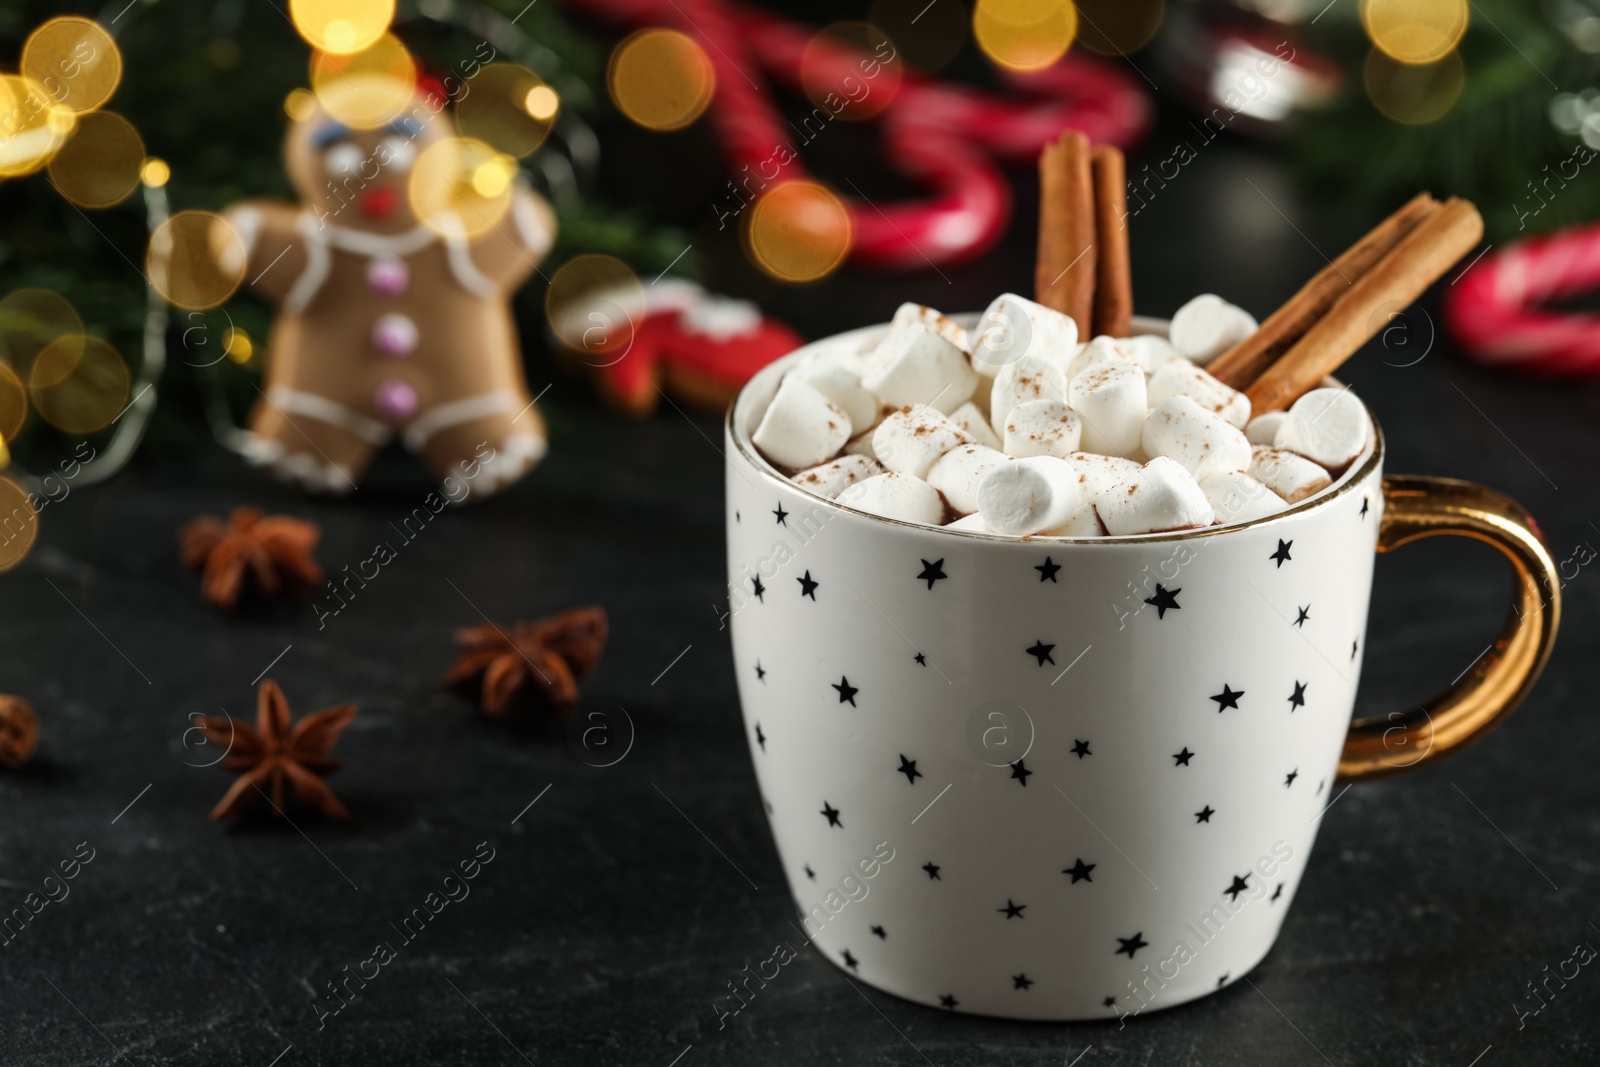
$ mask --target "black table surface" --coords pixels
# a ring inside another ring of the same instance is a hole
[[[790,938],[792,909],[757,795],[717,605],[724,594],[720,420],[664,408],[650,421],[625,422],[596,406],[585,383],[533,365],[554,433],[549,461],[503,498],[442,514],[409,543],[392,528],[430,488],[405,455],[386,457],[368,487],[349,500],[304,499],[214,447],[149,452],[116,479],[47,506],[32,556],[0,580],[0,691],[23,694],[39,708],[43,740],[30,767],[0,774],[0,914],[9,914],[74,852],[95,857],[0,952],[0,1061],[9,1064],[827,1064],[1594,1064],[1600,975],[1549,980],[1582,944],[1600,946],[1593,683],[1600,576],[1573,564],[1557,652],[1529,701],[1485,742],[1437,765],[1337,794],[1279,943],[1249,978],[1197,1003],[1118,1024],[1038,1025],[941,1013],[871,990],[808,950],[723,1028],[712,1003],[738,971]],[[1513,493],[1536,514],[1558,561],[1599,540],[1595,386],[1538,384],[1474,367],[1450,351],[1432,295],[1404,320],[1410,333],[1355,359],[1344,372],[1385,423],[1394,469],[1475,479]],[[1268,152],[1219,142],[1132,221],[1140,309],[1167,315],[1195,291],[1217,290],[1262,316],[1373,219],[1347,217],[1300,191]],[[587,706],[625,708],[636,738],[619,763],[589,766],[557,726],[507,729],[440,687],[456,626],[534,617],[586,602],[605,605],[614,629]],[[1414,703],[1464,670],[1491,639],[1509,602],[1506,570],[1488,547],[1435,540],[1380,559],[1358,708],[1367,713]],[[355,817],[214,825],[205,814],[231,780],[186,733],[196,712],[253,716],[254,681],[265,673],[281,681],[297,714],[351,700],[362,710],[337,747],[347,764],[331,781]],[[319,559],[336,574],[389,541],[398,556],[325,626],[304,602],[224,617],[206,607],[174,554],[174,530],[189,517],[243,503],[314,518],[324,530]],[[1016,222],[1004,246],[972,265],[900,277],[849,272],[769,304],[812,337],[885,318],[906,297],[953,309],[978,307],[1003,288],[1029,289],[1033,213],[1022,173]],[[413,942],[396,926],[485,842],[495,857]],[[400,949],[336,1016],[313,1007],[382,942]]]

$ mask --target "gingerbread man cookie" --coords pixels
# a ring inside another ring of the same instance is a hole
[[[227,212],[248,251],[245,277],[254,290],[278,308],[260,400],[251,416],[246,456],[286,480],[332,494],[351,491],[381,447],[396,436],[442,480],[470,478],[474,494],[487,494],[511,484],[539,461],[546,449],[544,423],[527,392],[509,298],[552,246],[556,223],[549,205],[518,180],[505,216],[474,237],[449,217],[418,219],[407,190],[412,168],[421,152],[458,135],[447,112],[431,110],[420,98],[412,112],[380,129],[352,130],[318,108],[286,132],[286,167],[301,204],[248,200]]]

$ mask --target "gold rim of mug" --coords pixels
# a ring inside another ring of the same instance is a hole
[[[751,378],[736,395],[725,413],[725,427],[738,452],[758,474],[820,505],[884,525],[919,531],[937,531],[939,535],[1010,544],[1046,544],[1052,546],[1106,544],[1129,544],[1189,540],[1235,533],[1263,526],[1318,509],[1346,495],[1378,468],[1385,454],[1385,439],[1380,423],[1365,400],[1358,395],[1372,422],[1375,443],[1368,457],[1354,472],[1346,472],[1338,485],[1280,512],[1241,523],[1151,534],[1079,538],[1002,535],[906,522],[862,511],[812,493],[795,484],[761,456],[735,422],[735,413],[755,378]],[[800,352],[854,333],[888,326],[884,323],[848,331],[813,341],[780,358],[788,361]],[[1164,334],[1169,320],[1135,316],[1135,331]],[[958,321],[976,317],[976,313],[949,316]],[[1324,380],[1336,387],[1343,385],[1331,376]]]

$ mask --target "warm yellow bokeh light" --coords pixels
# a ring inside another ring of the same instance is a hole
[[[38,530],[38,513],[31,500],[29,493],[10,477],[0,477],[0,572],[10,570],[24,559],[35,541]]]
[[[26,420],[28,408],[27,390],[17,372],[8,363],[0,362],[0,446],[14,439]]]
[[[289,0],[289,14],[297,30],[316,50],[333,55],[349,55],[372,47],[388,30],[395,14],[395,0]]]
[[[547,85],[540,84],[530,89],[524,100],[524,106],[530,116],[541,122],[548,122],[556,117],[560,104],[559,95]]]
[[[247,257],[246,248],[238,233],[227,220],[213,213],[192,210],[175,213],[152,233],[146,255],[146,273],[152,286],[171,304],[189,310],[206,310],[218,306],[232,296],[243,279]]]
[[[20,67],[21,73],[40,84],[50,104],[80,113],[91,111],[103,105],[115,92],[122,74],[122,58],[114,40],[101,26],[86,18],[67,16],[49,20],[35,30],[24,45]]]
[[[1360,11],[1362,24],[1374,45],[1390,57],[1402,63],[1421,65],[1437,62],[1454,50],[1466,31],[1470,16],[1469,0],[1361,0]]]
[[[284,100],[284,110],[291,120],[301,122],[308,120],[315,111],[317,103],[315,94],[306,88],[296,88],[287,94]]]
[[[972,21],[974,38],[985,55],[996,64],[1016,71],[1031,71],[1050,66],[1063,56],[1075,38],[1078,27],[1077,11],[1071,0],[976,0]]]
[[[576,256],[564,263],[553,275],[545,296],[546,319],[558,339],[592,366],[606,366],[621,360],[631,347],[634,332],[647,310],[644,288],[631,268],[621,260],[606,254],[589,253]]]
[[[681,129],[699,118],[714,96],[716,80],[712,64],[699,44],[685,34],[672,30],[655,28],[636,31],[617,45],[609,59],[606,82],[612,101],[624,115],[644,128],[663,131]]]
[[[157,157],[148,157],[140,168],[140,180],[149,188],[161,188],[167,184],[171,176],[171,168],[164,160]]]
[[[527,156],[541,145],[549,134],[556,109],[556,94],[530,69],[514,64],[498,63],[483,67],[472,80],[470,91],[457,102],[456,121],[463,136],[483,141],[497,150],[516,157]],[[547,110],[542,118],[531,104],[537,99]]]
[[[226,336],[225,353],[235,363],[241,365],[248,364],[254,353],[254,345],[250,337],[243,329],[236,326],[230,326]]]
[[[40,84],[32,79],[17,75],[0,75],[0,157],[0,177],[15,177],[33,173],[47,165],[76,126],[76,113],[64,107],[54,106]]]
[[[446,237],[477,236],[498,225],[510,207],[516,173],[516,161],[483,142],[468,138],[447,138],[427,147],[418,157],[408,180],[408,196],[415,216],[427,226]]]
[[[80,207],[105,208],[121,202],[137,188],[145,155],[144,144],[137,130],[122,116],[110,111],[97,111],[80,117],[75,131],[50,162],[48,172],[50,180],[63,197]]]
[[[902,81],[903,69],[894,43],[876,26],[861,22],[839,22],[813,35],[802,55],[800,76],[803,91],[813,105],[825,109],[830,116],[849,121],[865,120],[881,112],[897,95]]]
[[[370,47],[354,54],[314,53],[310,67],[311,86],[317,100],[328,114],[339,122],[356,129],[372,129],[384,126],[408,110],[413,104],[417,80],[417,63],[403,44],[392,35],[384,35]]]
[[[79,338],[63,338],[46,347],[34,362],[28,385],[34,407],[43,419],[58,429],[71,434],[88,434],[104,428],[117,418],[127,404],[130,390],[130,373],[122,357],[109,343],[98,337],[86,336]]]
[[[756,202],[749,214],[744,236],[747,252],[756,265],[773,277],[786,282],[801,283],[819,280],[834,271],[847,257],[852,245],[852,228],[848,212],[838,197],[824,186],[810,180],[794,180],[771,187]]]
[[[1448,113],[1461,95],[1465,82],[1464,64],[1457,52],[1451,52],[1438,62],[1426,65],[1399,63],[1375,47],[1369,54],[1363,79],[1368,96],[1376,108],[1392,120],[1407,125],[1425,125],[1438,120]]]
[[[13,291],[0,300],[0,358],[25,379],[30,372],[33,362],[42,349],[61,338],[80,336],[83,330],[81,317],[69,301],[53,291],[33,287]]]

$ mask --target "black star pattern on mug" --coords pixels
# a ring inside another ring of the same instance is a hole
[[[765,744],[766,738],[761,729],[759,722],[755,724],[755,735],[761,751],[765,752]]]
[[[1243,876],[1233,876],[1230,886],[1226,888],[1223,892],[1230,897],[1230,901],[1236,901],[1239,894],[1247,890],[1248,884],[1249,873]]]
[[[736,510],[735,517],[736,523],[741,522],[741,514],[739,510]]]
[[[879,925],[874,925],[870,927],[870,932],[882,940],[886,940],[886,932],[883,926]]]
[[[758,575],[753,577],[752,582],[752,591],[759,601],[764,604],[764,597],[765,587]]]
[[[1154,595],[1144,599],[1144,603],[1155,606],[1158,612],[1158,621],[1164,618],[1166,610],[1180,610],[1181,606],[1176,601],[1176,595],[1182,592],[1181,588],[1167,590],[1162,584],[1157,583]]]
[[[1061,569],[1061,565],[1053,563],[1051,557],[1047,556],[1042,565],[1037,565],[1033,568],[1040,573],[1040,581],[1041,583],[1047,580],[1053,583],[1057,583],[1056,574]]]
[[[1270,899],[1271,902],[1275,902],[1282,894],[1284,887],[1284,883],[1280,882],[1277,885]]]
[[[803,576],[796,579],[801,584],[801,593],[802,597],[808,597],[816,602],[815,591],[820,584],[811,578],[809,570],[807,570]]]
[[[858,961],[853,956],[847,948],[841,952],[843,961],[852,971],[858,970]]]
[[[1014,990],[1027,990],[1034,982],[1026,976],[1025,972],[1011,977],[1014,984]]]
[[[941,880],[939,874],[940,866],[929,861],[923,865],[922,869],[926,872],[931,880]]]
[[[1072,751],[1080,760],[1086,756],[1092,755],[1087,741],[1075,739],[1074,745]]]
[[[914,661],[921,666],[927,666],[926,658],[924,654],[918,651],[914,657]]]
[[[854,698],[860,692],[859,688],[851,686],[846,676],[841,676],[841,682],[830,685],[838,691],[840,704],[848,702],[853,707],[857,706]]]
[[[950,994],[944,994],[939,997],[941,1006],[952,1011],[958,1006],[959,1002],[955,996]]]
[[[816,876],[812,868],[808,864],[803,867],[807,878],[814,881]]]
[[[918,580],[926,580],[928,589],[932,590],[936,581],[948,578],[942,568],[944,557],[935,561],[921,560],[923,567],[921,573],[917,575]]]
[[[1024,761],[1020,759],[1014,763],[1010,764],[1011,772],[1011,778],[1018,780],[1024,788],[1026,785],[1026,780],[1033,772],[1026,769]]]
[[[1297,768],[1287,774],[1284,784],[1286,788],[1292,787],[1294,781],[1298,776],[1298,772]]]
[[[1179,753],[1172,755],[1175,762],[1175,766],[1188,766],[1190,761],[1194,754],[1185,746]]]
[[[1114,995],[1103,998],[1103,1006],[1109,1008],[1114,1008],[1117,999]]]
[[[755,670],[758,680],[764,682],[766,672],[762,667],[758,660],[755,665]]]
[[[1353,660],[1356,656],[1359,648],[1358,640],[1353,640],[1352,643],[1351,659]]]
[[[1225,682],[1222,693],[1209,697],[1219,703],[1218,713],[1228,709],[1238,709],[1238,698],[1244,696],[1244,691],[1232,691],[1229,684]]]
[[[1142,931],[1136,933],[1130,938],[1116,937],[1121,945],[1114,954],[1127,954],[1131,961],[1138,950],[1149,945],[1142,938]]]
[[[1293,543],[1293,539],[1286,541],[1279,538],[1277,550],[1267,558],[1276,561],[1277,568],[1281,569],[1282,563],[1293,559],[1289,552]]]
[[[1018,905],[1014,904],[1011,898],[1007,898],[1007,904],[1003,907],[995,909],[997,912],[1004,913],[1008,921],[1013,918],[1020,918],[1025,917],[1021,914],[1027,905]]]
[[[902,753],[899,756],[901,766],[897,769],[897,773],[902,773],[906,775],[908,784],[913,784],[916,778],[923,776],[921,772],[916,768],[917,761],[913,760],[908,760]]]
[[[1292,625],[1303,628],[1303,624],[1309,620],[1309,604],[1303,607],[1297,607],[1297,617]]]
[[[1080,881],[1092,881],[1090,873],[1098,864],[1087,864],[1080,858],[1076,858],[1073,866],[1062,870],[1063,874],[1071,875],[1071,884],[1076,884]]]
[[[1297,680],[1294,684],[1294,690],[1288,700],[1291,706],[1291,714],[1295,710],[1305,705],[1305,690],[1308,683],[1304,683]]]
[[[1326,783],[1325,779],[1319,780],[1319,784],[1314,795],[1319,796],[1325,787]]]
[[[785,511],[780,501],[778,507],[772,512],[776,517],[777,524],[786,526],[786,519],[789,513]]]
[[[1197,823],[1209,823],[1211,817],[1216,811],[1207,804],[1200,812],[1195,813]]]
[[[1040,667],[1044,666],[1047,662],[1054,666],[1054,661],[1051,653],[1055,644],[1046,644],[1036,639],[1034,645],[1025,650],[1026,653],[1036,657]]]
[[[1364,496],[1362,506],[1359,513],[1361,518],[1364,519],[1368,513],[1370,501],[1368,497]]]
[[[820,813],[826,818],[830,826],[835,827],[842,828],[842,823],[840,819],[841,810],[833,808],[829,802],[825,800],[824,807]]]
[[[1227,981],[1229,977],[1229,973],[1225,973],[1219,977],[1216,984],[1216,988],[1221,988]]]

